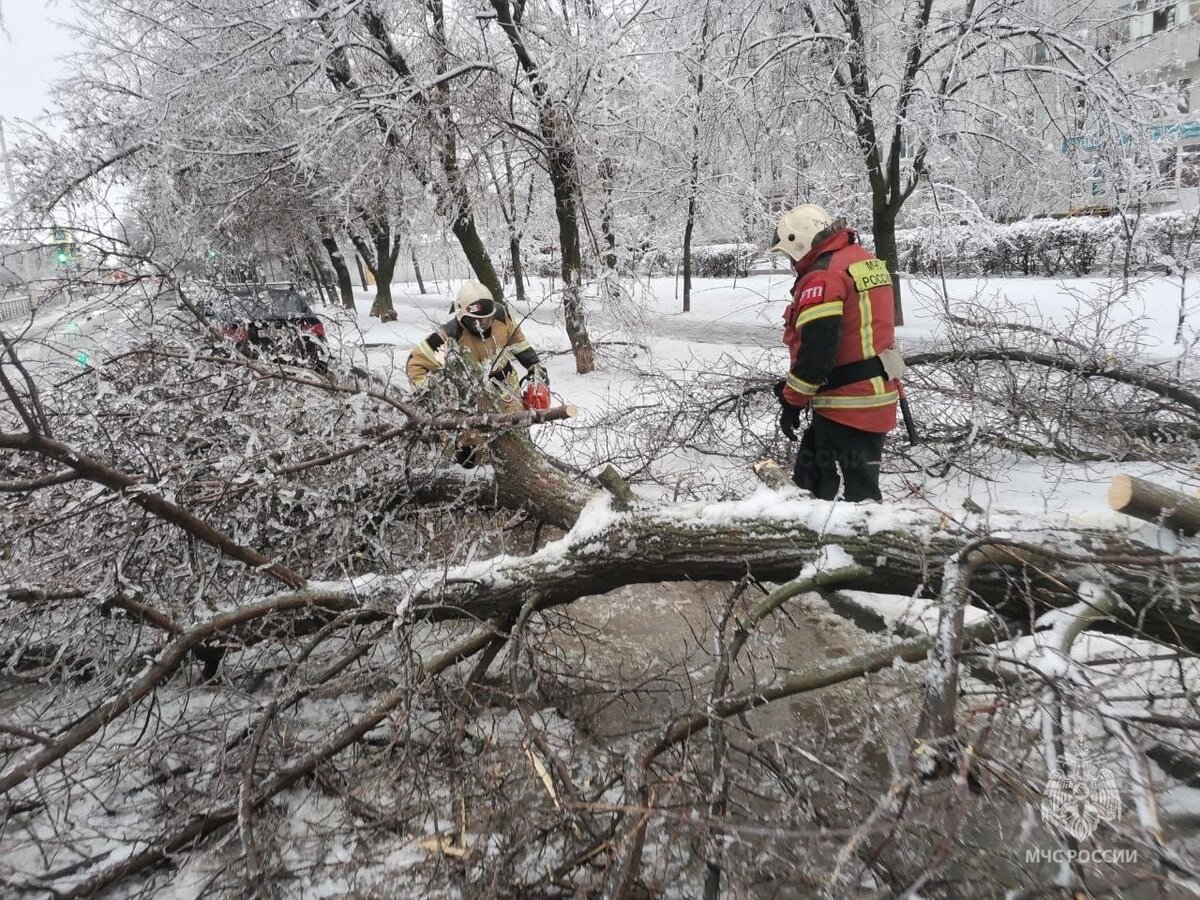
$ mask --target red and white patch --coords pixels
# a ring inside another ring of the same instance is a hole
[[[804,289],[800,294],[798,299],[801,304],[807,304],[819,301],[823,299],[825,292],[825,287],[823,283],[818,283]]]

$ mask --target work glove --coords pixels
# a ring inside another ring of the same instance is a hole
[[[523,385],[531,381],[539,381],[549,387],[549,380],[547,371],[543,365],[539,363],[533,366],[529,369],[521,380],[521,384]]]
[[[790,441],[797,441],[796,431],[800,423],[801,410],[786,403],[782,403],[779,421],[779,427],[786,438]]]
[[[775,383],[772,388],[773,393],[779,403],[784,406],[788,405],[783,393],[786,385],[786,380],[780,380]]]

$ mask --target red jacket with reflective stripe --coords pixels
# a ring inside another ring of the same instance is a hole
[[[863,431],[885,433],[897,426],[898,382],[877,377],[818,392],[834,367],[870,358],[894,345],[894,305],[892,281],[885,264],[857,243],[857,233],[845,228],[831,236],[795,264],[797,278],[785,316],[784,340],[790,351],[791,365],[784,392],[784,400],[799,408],[811,402],[814,412],[831,420]]]

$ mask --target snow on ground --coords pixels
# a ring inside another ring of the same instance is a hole
[[[507,301],[547,365],[556,398],[579,406],[581,415],[572,423],[537,429],[534,436],[547,452],[557,455],[609,411],[660,401],[646,390],[646,376],[663,372],[679,377],[715,371],[730,360],[783,375],[788,358],[782,342],[782,317],[793,280],[786,274],[768,274],[739,279],[696,279],[690,312],[682,313],[678,280],[666,277],[641,281],[619,311],[592,304],[588,321],[590,335],[600,346],[598,371],[577,376],[559,310],[558,282],[532,279],[526,304]],[[1178,357],[1181,348],[1173,342],[1183,298],[1186,313],[1185,344],[1194,341],[1200,316],[1200,280],[1154,277],[1133,281],[1126,292],[1120,279],[1089,278],[1060,280],[1039,278],[906,279],[906,324],[896,330],[906,352],[923,350],[945,335],[945,295],[952,314],[978,318],[982,312],[1004,322],[1032,325],[1086,345],[1136,351],[1150,362]],[[1032,459],[1013,453],[1007,465],[982,477],[954,470],[944,479],[925,474],[884,474],[884,496],[894,500],[922,493],[930,502],[956,514],[966,497],[988,510],[1016,510],[1075,527],[1125,527],[1151,543],[1161,540],[1157,529],[1112,512],[1106,502],[1108,486],[1118,472],[1168,480],[1186,490],[1200,487],[1200,477],[1179,485],[1180,473],[1151,464],[1065,463]],[[326,310],[341,323],[340,340],[350,355],[406,390],[404,364],[411,347],[449,317],[453,294],[461,281],[426,283],[431,293],[420,294],[413,283],[392,286],[398,321],[383,324],[367,315],[374,291],[357,292],[358,316],[350,321],[341,310]],[[684,453],[674,463],[681,468],[728,467],[724,459]],[[919,423],[927,401],[917,391],[910,396]]]

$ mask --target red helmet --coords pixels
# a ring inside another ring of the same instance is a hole
[[[551,408],[551,394],[547,384],[535,381],[526,386],[522,394],[522,402],[526,410],[545,410]]]

